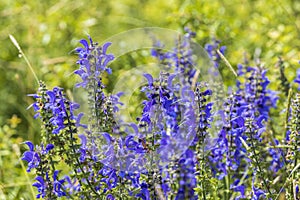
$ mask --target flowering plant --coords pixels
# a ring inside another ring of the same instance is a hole
[[[86,90],[89,108],[88,113],[78,113],[79,104],[68,100],[62,88],[56,87],[49,89],[41,80],[36,94],[31,95],[35,100],[32,106],[42,124],[41,130],[42,140],[38,146],[29,141],[25,142],[29,149],[23,155],[22,159],[28,162],[27,172],[34,170],[36,174],[36,182],[32,185],[38,189],[37,198],[52,199],[63,197],[74,199],[243,199],[278,199],[281,195],[291,200],[300,198],[299,130],[300,94],[294,94],[282,71],[281,76],[288,94],[285,138],[277,139],[270,128],[271,114],[270,110],[276,108],[279,93],[269,89],[269,82],[266,69],[259,63],[252,67],[246,63],[238,66],[236,91],[231,91],[222,103],[216,101],[216,86],[197,79],[201,72],[194,68],[193,52],[191,41],[196,34],[188,30],[183,39],[177,41],[173,52],[164,52],[162,43],[157,43],[151,53],[164,67],[157,77],[147,73],[143,74],[147,83],[140,88],[146,97],[142,103],[142,112],[135,122],[127,123],[118,117],[121,94],[107,94],[102,79],[103,75],[112,73],[109,65],[115,58],[113,54],[107,53],[111,43],[107,42],[101,46],[89,39],[80,41],[82,46],[75,50],[78,55],[78,68],[74,73],[83,80],[75,86]],[[212,63],[212,68],[217,69],[222,60],[229,64],[225,57],[225,47],[219,47],[219,41],[204,46]],[[82,117],[86,117],[88,123],[81,123]],[[299,72],[295,82],[299,84]]]

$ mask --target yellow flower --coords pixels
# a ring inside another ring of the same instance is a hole
[[[20,119],[22,118],[18,118],[18,116],[14,114],[11,118],[7,120],[9,124],[10,124],[12,128],[16,128],[19,123],[21,123],[22,120]]]

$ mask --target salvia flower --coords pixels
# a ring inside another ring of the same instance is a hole
[[[53,176],[53,186],[54,194],[58,197],[66,196],[66,194],[63,190],[64,186],[63,188],[63,185],[65,181],[66,180],[61,179],[61,180],[58,179],[58,175],[59,171],[57,170],[55,170]]]
[[[38,178],[37,176],[35,180],[38,182],[36,182],[32,185],[38,189],[38,193],[36,197],[39,198],[45,198],[46,194],[46,184],[43,178],[44,177],[38,176]]]
[[[262,65],[250,66],[238,65],[238,79],[236,84],[237,92],[230,92],[219,112],[215,113],[213,108],[218,105],[213,96],[214,86],[201,82],[197,82],[201,75],[195,70],[192,39],[197,34],[186,28],[186,34],[175,42],[175,48],[169,52],[163,51],[164,45],[156,40],[156,48],[151,52],[166,68],[156,77],[150,74],[143,74],[147,83],[141,90],[146,98],[142,104],[142,111],[136,122],[124,123],[116,115],[119,110],[121,93],[117,94],[107,95],[102,79],[103,75],[112,72],[108,65],[114,60],[114,55],[108,53],[109,42],[100,46],[91,39],[79,41],[82,46],[75,50],[78,55],[78,69],[74,71],[82,80],[75,87],[82,87],[87,91],[89,108],[88,118],[89,126],[81,123],[83,113],[77,113],[79,105],[67,99],[62,88],[56,87],[50,90],[41,82],[37,94],[30,95],[36,100],[32,105],[37,117],[42,121],[42,130],[41,144],[35,146],[29,141],[25,142],[29,149],[23,154],[22,159],[28,163],[28,172],[35,168],[36,177],[33,185],[38,191],[37,198],[54,199],[65,197],[77,199],[145,199],[212,199],[224,197],[226,199],[262,199],[275,197],[275,193],[283,191],[275,185],[275,182],[283,182],[281,172],[286,170],[288,177],[284,190],[286,197],[296,199],[299,195],[299,181],[300,175],[297,170],[299,158],[299,95],[292,97],[291,110],[288,122],[286,144],[287,150],[279,148],[281,140],[269,136],[278,134],[272,132],[270,111],[277,106],[277,93],[269,89],[270,81],[267,76],[267,71]],[[204,47],[217,70],[221,59],[220,55],[225,53],[226,47],[219,47],[220,41],[214,40],[212,44],[208,44]],[[219,117],[217,137],[213,138],[213,133],[216,129],[212,125],[215,117]],[[300,72],[297,72],[296,83],[300,84]],[[64,169],[64,164],[69,167]]]
[[[78,52],[79,59],[77,63],[80,67],[74,73],[80,76],[82,80],[82,82],[78,84],[77,83],[77,87],[87,87],[90,82],[94,82],[97,84],[103,85],[102,84],[100,75],[104,72],[107,71],[105,72],[111,73],[111,69],[107,67],[108,63],[112,61],[115,57],[111,54],[106,53],[107,49],[111,44],[110,42],[106,43],[101,47],[100,48],[96,42],[95,44],[89,36],[89,42],[83,39],[79,41],[83,46],[76,49],[77,54]]]
[[[87,126],[80,124],[80,120],[83,114],[79,114],[77,117],[74,113],[75,110],[79,108],[79,105],[76,103],[68,101],[65,96],[62,89],[58,87],[56,87],[52,89],[54,90],[50,90],[46,92],[50,99],[50,100],[45,106],[45,108],[52,110],[52,115],[53,115],[50,121],[56,128],[52,131],[55,134],[57,134],[66,127],[65,121],[67,118],[72,121],[75,121],[76,126],[79,127],[81,126],[85,128]]]
[[[73,181],[70,177],[71,176],[65,176],[64,178],[65,182],[64,187],[66,191],[67,189],[70,195],[71,195],[75,194],[80,191],[80,185],[78,181],[79,180],[74,179]]]
[[[150,200],[150,194],[148,189],[148,185],[144,182],[140,185],[141,189],[140,193],[139,193],[134,197],[139,198],[143,200]]]
[[[34,151],[34,146],[32,142],[28,141],[26,141],[25,144],[29,147],[29,151],[26,151],[23,155],[21,159],[27,161],[28,163],[27,173],[28,172],[30,172],[32,168],[36,168],[39,164],[41,160],[40,161],[40,157],[39,154]]]
[[[270,170],[276,174],[276,172],[278,172],[284,165],[283,158],[284,152],[279,147],[278,151],[276,148],[271,148],[267,151],[269,151],[269,153],[272,158],[270,166]],[[278,140],[275,139],[274,141],[275,147],[280,144]]]
[[[250,199],[254,200],[258,200],[266,197],[266,192],[261,189],[260,189],[256,187],[255,186],[255,176],[256,172],[254,172],[254,175],[252,179],[252,198]]]
[[[195,188],[197,183],[195,175],[195,162],[194,160],[195,156],[193,152],[194,151],[189,150],[188,149],[179,161],[179,180],[178,178],[179,184],[179,188],[177,194],[175,198],[176,200],[185,199],[197,199],[195,192],[193,188]]]

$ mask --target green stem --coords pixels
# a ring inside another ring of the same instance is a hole
[[[259,173],[259,175],[263,181],[264,185],[265,185],[265,187],[270,195],[272,195],[272,193],[271,192],[268,184],[264,178],[262,174],[262,170],[258,160],[257,158],[258,156],[255,151],[254,146],[254,144],[252,134],[250,134],[251,150],[253,154],[255,164],[258,169]]]
[[[73,135],[72,124],[69,117],[68,113],[65,109],[66,117],[68,121],[68,125],[70,136],[71,143],[71,147],[73,151],[74,155],[76,155],[76,151],[75,149],[73,139],[74,141]],[[100,195],[98,193],[93,187],[90,182],[88,178],[86,180],[93,193],[97,195],[96,196],[100,197]],[[83,174],[86,175],[85,172],[82,167],[80,162],[79,161],[79,160],[76,156],[76,161],[78,166]],[[76,170],[74,170],[76,174],[77,174]]]
[[[289,126],[288,128],[289,120],[290,113],[291,101],[293,93],[291,88],[288,93],[287,105],[286,110],[285,125],[285,129],[286,129],[284,133],[284,138],[286,138],[288,130]]]
[[[234,69],[230,63],[226,58],[220,51],[220,50],[217,49],[217,53],[225,63],[233,73],[237,78],[238,76]]]
[[[39,79],[38,79],[36,74],[33,69],[33,68],[25,54],[23,52],[20,46],[17,41],[14,37],[14,36],[9,34],[9,37],[12,42],[14,45],[18,50],[20,54],[24,59],[26,63],[31,71],[38,84],[39,84]]]
[[[31,183],[30,179],[27,172],[23,162],[20,157],[20,151],[19,147],[15,144],[12,145],[14,146],[12,146],[17,156],[20,161],[21,166],[26,178],[29,184],[30,183]],[[31,184],[30,185],[30,190],[32,195],[32,199],[36,200],[34,199],[36,199],[35,193]]]

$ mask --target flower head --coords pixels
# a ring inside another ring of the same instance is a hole
[[[29,147],[29,151],[24,152],[24,153],[21,159],[27,161],[28,163],[27,173],[28,172],[30,172],[32,168],[36,168],[40,163],[40,157],[38,153],[34,151],[34,146],[32,142],[28,141],[25,141],[27,142],[23,142]]]
[[[46,193],[46,184],[43,178],[44,177],[39,176],[34,179],[38,181],[36,182],[32,185],[38,189],[38,194],[35,196],[38,198],[42,197],[43,198],[45,197]]]
[[[90,45],[87,40],[81,39],[80,42],[83,46],[83,47],[76,48],[76,52],[78,53],[79,58],[77,62],[78,65],[80,66],[79,69],[75,70],[74,73],[80,76],[82,80],[83,81],[75,86],[80,87],[86,88],[88,86],[89,82],[94,82],[94,81],[102,86],[101,78],[100,75],[104,72],[106,72],[111,73],[111,69],[107,67],[108,63],[112,61],[115,57],[111,54],[107,54],[107,48],[112,44],[109,42],[105,43],[102,47],[99,47],[95,42],[94,44],[91,38],[90,39]]]

